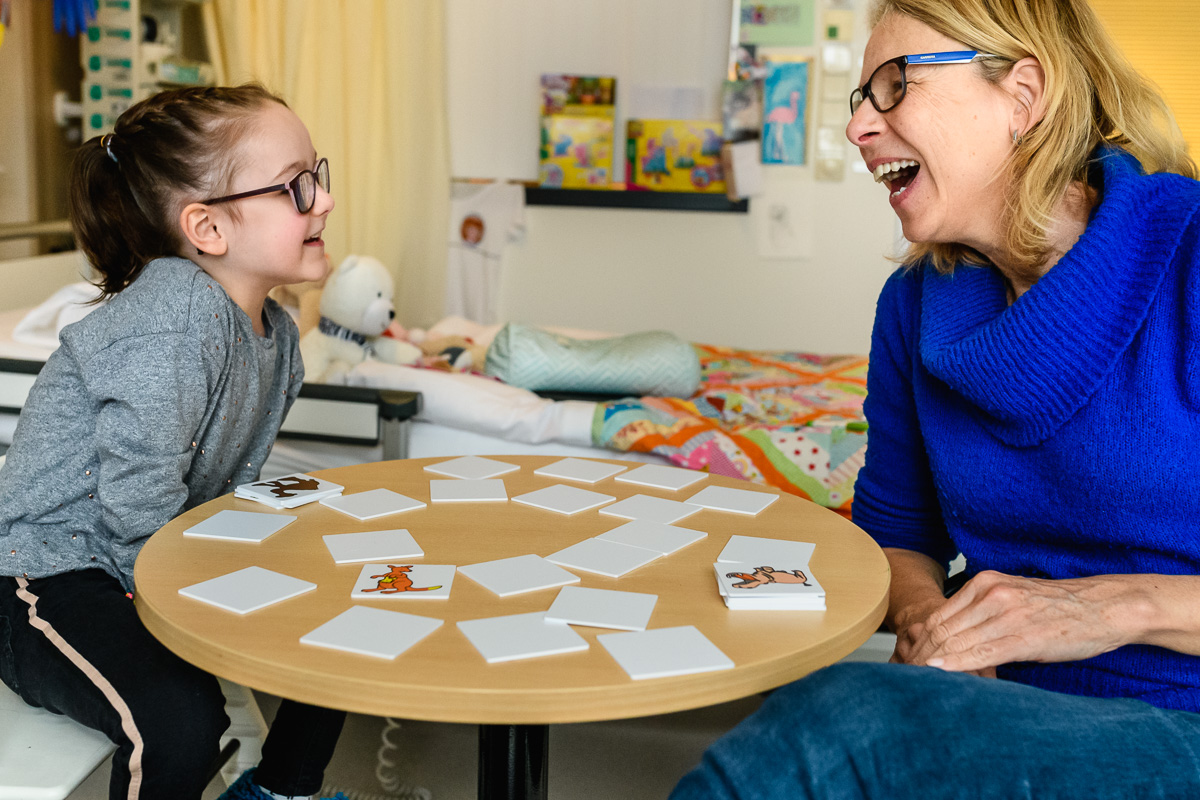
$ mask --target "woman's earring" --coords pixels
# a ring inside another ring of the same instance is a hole
[[[1012,141],[1014,146],[1019,146],[1021,143],[1023,137],[1018,131],[1014,130],[1012,133]]]

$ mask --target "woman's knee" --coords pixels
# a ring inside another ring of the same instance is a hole
[[[907,704],[906,698],[914,689],[911,670],[898,665],[869,663],[847,663],[830,666],[777,690],[770,695],[759,713],[785,718],[794,723],[802,718],[805,728],[830,732],[843,725],[856,725],[864,716],[877,719],[893,717]]]
[[[929,704],[930,692],[944,691],[936,685],[944,674],[936,670],[888,664],[846,663],[828,667],[773,692],[757,713],[743,723],[745,734],[760,741],[770,741],[802,761],[830,764],[848,759],[854,761],[892,751],[930,721],[929,715],[936,712],[936,704]]]

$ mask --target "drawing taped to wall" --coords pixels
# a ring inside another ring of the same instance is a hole
[[[741,0],[739,38],[740,44],[754,44],[762,46],[812,46],[815,23],[815,0]]]
[[[806,163],[806,147],[807,143],[806,116],[809,76],[809,61],[768,62],[764,88],[764,107],[762,149],[762,161],[766,164],[802,165]]]

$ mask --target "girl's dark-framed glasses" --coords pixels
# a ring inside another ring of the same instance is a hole
[[[979,59],[996,57],[973,50],[965,50],[905,55],[899,56],[884,62],[873,72],[865,85],[854,90],[850,96],[850,108],[853,115],[867,98],[876,110],[882,114],[896,107],[905,97],[907,86],[906,66],[913,64],[967,64]]]
[[[316,197],[316,189],[318,185],[328,194],[330,190],[330,175],[327,159],[321,158],[317,163],[314,170],[303,170],[286,183],[203,201],[207,205],[229,202],[256,196],[282,192],[288,192],[297,211],[304,215],[313,207]]]

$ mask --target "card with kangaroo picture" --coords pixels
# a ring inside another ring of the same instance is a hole
[[[440,565],[405,563],[365,564],[351,593],[352,599],[439,599],[444,600],[449,598],[456,569],[456,565]]]

